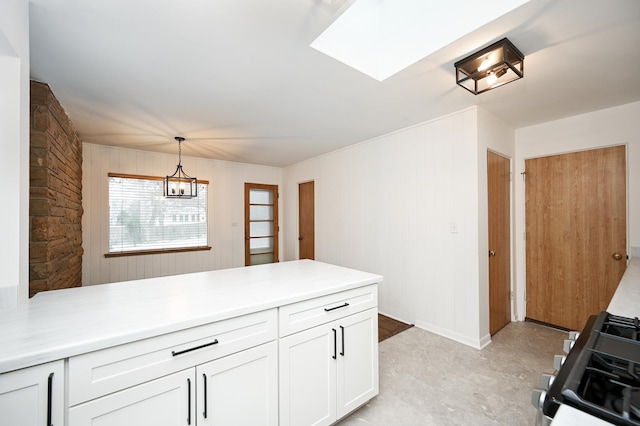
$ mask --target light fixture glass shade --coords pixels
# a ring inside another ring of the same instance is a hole
[[[168,198],[182,198],[187,199],[197,197],[197,179],[186,174],[183,169],[181,163],[181,143],[185,139],[181,137],[175,137],[179,144],[179,162],[173,175],[167,175],[164,180],[164,189],[163,187],[164,196]]]
[[[456,83],[467,90],[476,95],[524,77],[524,55],[506,38],[503,39],[455,63],[456,73]]]

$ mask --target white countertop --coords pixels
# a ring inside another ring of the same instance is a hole
[[[640,317],[640,257],[631,259],[611,301],[607,309],[608,312],[612,314],[631,318]]]
[[[629,263],[625,272],[607,309],[607,312],[616,315],[634,318],[635,317],[640,317],[640,258],[632,258]],[[552,422],[552,426],[569,426],[580,425],[591,426],[610,425],[611,423],[595,417],[565,405],[560,405],[556,414]]]
[[[279,263],[171,276],[38,293],[25,304],[15,308],[0,310],[0,373],[5,372],[187,328],[280,306],[336,292],[382,282],[382,276],[309,260]]]

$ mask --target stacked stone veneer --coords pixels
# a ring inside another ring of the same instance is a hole
[[[67,115],[47,84],[31,81],[30,137],[30,175],[29,290],[31,296],[40,291],[81,286],[82,280],[82,237],[81,220],[83,212],[82,203],[82,144],[78,133]]]

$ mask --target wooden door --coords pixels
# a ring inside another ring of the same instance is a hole
[[[314,181],[299,184],[299,259],[315,259],[314,244]]]
[[[245,183],[245,266],[278,262],[278,185]]]
[[[489,262],[489,293],[490,315],[490,334],[494,334],[511,321],[511,290],[510,223],[510,160],[498,154],[488,151],[487,156],[488,190],[488,222],[489,244],[488,250]]]
[[[526,261],[527,317],[536,320],[573,330],[581,330],[589,316],[605,310],[626,268],[626,163],[624,146],[613,147],[526,160],[525,164],[526,174]]]

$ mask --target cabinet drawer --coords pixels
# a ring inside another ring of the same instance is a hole
[[[362,311],[378,305],[377,284],[362,287],[283,306],[279,308],[279,335],[282,337]]]
[[[69,358],[69,405],[71,406],[199,364],[277,339],[277,310],[273,309],[184,330]]]

